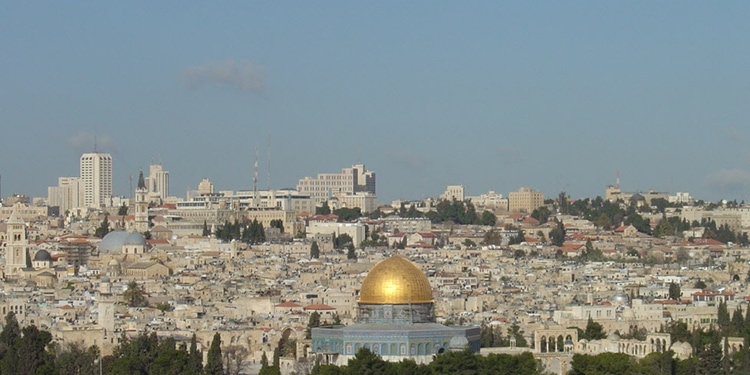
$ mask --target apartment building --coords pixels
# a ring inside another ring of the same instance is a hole
[[[84,153],[80,159],[80,177],[83,183],[84,194],[83,195],[84,199],[83,204],[87,207],[96,208],[107,207],[111,205],[112,189],[112,158],[110,154],[100,153]]]
[[[544,197],[543,193],[539,191],[535,191],[531,188],[527,187],[522,187],[516,192],[510,192],[508,196],[508,210],[512,212],[514,211],[531,213],[536,209],[544,205]]]
[[[339,196],[352,195],[356,193],[369,193],[376,196],[376,181],[375,173],[367,170],[363,164],[358,164],[348,168],[343,168],[341,173],[322,173],[317,175],[317,177],[305,177],[299,180],[296,189],[300,192],[308,194],[317,202],[323,202],[334,196]]]

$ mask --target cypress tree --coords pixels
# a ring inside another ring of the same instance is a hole
[[[191,339],[190,349],[189,354],[187,368],[188,373],[197,375],[201,373],[203,367],[202,358],[202,352],[197,349],[197,338],[195,332]]]
[[[217,331],[214,336],[212,341],[208,352],[206,365],[204,368],[204,374],[209,375],[224,375],[224,371],[223,366],[221,348],[221,337]]]

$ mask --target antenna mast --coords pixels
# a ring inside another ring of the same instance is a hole
[[[620,173],[618,169],[616,176],[616,188],[619,189],[620,189]]]
[[[271,144],[270,131],[267,136],[267,150],[268,154],[267,161],[267,169],[268,177],[267,175],[268,186],[268,190],[270,193],[271,189]]]
[[[258,175],[258,149],[256,144],[255,151],[254,176],[253,177],[253,201],[255,208],[259,208],[259,203],[257,195],[258,195],[257,187]]]

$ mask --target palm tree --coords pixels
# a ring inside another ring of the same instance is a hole
[[[127,286],[127,290],[122,294],[128,306],[133,307],[144,307],[148,305],[148,300],[145,295],[145,293],[138,285],[136,281],[130,281]]]

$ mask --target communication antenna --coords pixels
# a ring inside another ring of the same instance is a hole
[[[258,191],[257,192],[258,172],[258,149],[256,144],[255,149],[255,161],[254,166],[253,187],[253,199],[255,207],[256,208],[259,206],[257,197]]]
[[[620,174],[619,169],[616,174],[616,188],[619,189],[620,189]]]
[[[95,124],[94,129],[94,153],[98,153],[97,148],[97,127]]]
[[[267,171],[268,177],[267,175],[268,190],[270,193],[271,189],[271,139],[270,132],[268,132],[267,139],[267,154],[268,152],[267,161]]]

